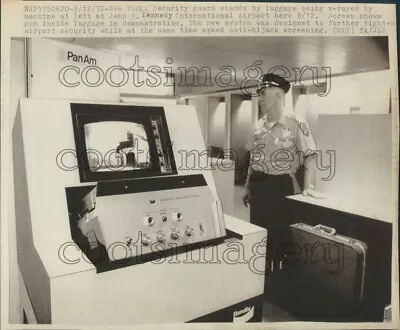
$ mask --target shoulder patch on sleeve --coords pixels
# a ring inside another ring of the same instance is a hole
[[[294,114],[291,114],[291,119],[294,120],[295,124],[298,125],[299,128],[303,135],[307,136],[306,137],[310,136],[310,133],[308,124],[304,117],[300,114],[296,113],[292,113]]]
[[[307,137],[310,135],[307,123],[305,122],[301,122],[300,124],[299,122],[299,127],[302,133]]]

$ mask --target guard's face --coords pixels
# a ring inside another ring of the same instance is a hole
[[[276,87],[266,87],[260,94],[260,104],[262,112],[266,115],[270,115],[272,120],[278,120],[281,115],[282,115],[284,107],[285,97],[284,91],[280,88]]]

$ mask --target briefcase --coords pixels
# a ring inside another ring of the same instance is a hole
[[[302,223],[289,225],[289,238],[285,247],[281,246],[284,257],[284,275],[289,288],[292,292],[291,306],[293,310],[292,313],[305,320],[334,321],[356,321],[363,302],[366,267],[366,259],[367,247],[365,243],[355,239],[337,234],[334,228],[321,225],[313,226]]]

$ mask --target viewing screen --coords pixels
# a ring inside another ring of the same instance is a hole
[[[147,134],[143,125],[133,123],[116,121],[112,122],[106,121],[87,124],[84,126],[87,150],[95,150],[96,152],[88,152],[89,164],[91,171],[105,172],[118,170],[125,171],[146,169],[152,167],[149,150],[149,144]],[[101,155],[107,155],[101,164],[97,152]]]
[[[145,177],[175,174],[177,173],[164,111],[163,107],[82,104],[71,104],[71,107],[78,160],[80,178],[82,182],[89,181],[98,181]]]

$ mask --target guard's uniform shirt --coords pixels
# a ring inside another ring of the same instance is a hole
[[[303,162],[305,157],[315,152],[316,147],[308,126],[305,120],[297,114],[283,114],[278,122],[272,122],[266,117],[259,120],[246,148],[251,153],[250,165],[253,169],[249,184],[249,188],[251,196],[250,205],[250,222],[261,227],[267,228],[268,234],[268,257],[275,261],[280,260],[279,248],[286,240],[287,230],[291,218],[286,214],[287,208],[285,203],[286,197],[295,193],[295,186],[296,180],[294,174]],[[272,264],[268,259],[266,265],[266,272],[268,273]]]
[[[305,120],[299,114],[283,114],[278,122],[271,122],[266,116],[258,121],[253,134],[245,147],[251,153],[250,163],[254,171],[259,171],[271,175],[294,174],[303,162],[305,157],[315,152],[315,143]]]

